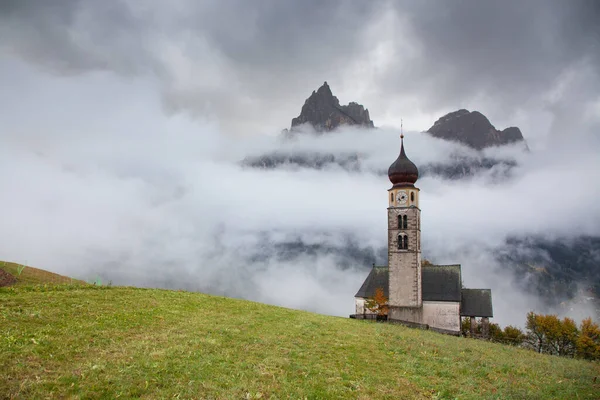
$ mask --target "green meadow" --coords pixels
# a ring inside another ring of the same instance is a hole
[[[600,399],[600,364],[545,355],[500,344],[455,337],[395,325],[328,316],[245,301],[190,292],[74,284],[70,282],[61,284],[18,285],[0,288],[0,398],[112,398],[303,399],[335,398],[366,399]]]

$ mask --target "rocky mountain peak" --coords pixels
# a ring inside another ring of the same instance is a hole
[[[337,97],[333,95],[332,91],[326,81],[322,86],[315,91],[313,91],[311,95],[305,102],[298,117],[292,119],[291,127],[293,131],[297,127],[304,124],[309,124],[318,132],[322,132],[331,131],[342,125],[357,125],[369,128],[375,127],[369,116],[369,111],[359,104],[355,102],[351,102],[347,105],[341,106]]]
[[[323,85],[315,91],[313,90],[311,97],[314,95],[317,95],[322,98],[327,99],[333,99],[339,106],[339,102],[338,100],[333,94],[330,87],[326,81],[325,81]]]
[[[439,118],[427,132],[436,137],[448,140],[458,141],[476,149],[480,150],[487,147],[496,146],[517,142],[524,141],[523,135],[518,127],[511,127],[507,128],[502,131],[496,129],[484,115],[477,111],[471,112],[465,109],[460,110],[449,113]]]

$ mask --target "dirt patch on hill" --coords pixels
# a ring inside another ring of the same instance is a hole
[[[9,286],[16,283],[17,281],[15,277],[7,272],[1,269],[0,270],[0,287]]]

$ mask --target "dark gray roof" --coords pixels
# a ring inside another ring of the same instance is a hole
[[[424,301],[461,301],[461,269],[460,265],[433,265],[429,264],[422,267],[422,297]],[[389,270],[387,266],[374,266],[358,291],[355,296],[365,298],[373,297],[377,288],[383,288],[385,296],[389,298]]]
[[[460,311],[461,316],[486,317],[493,317],[491,289],[462,289],[461,274],[461,265],[435,265],[429,264],[422,266],[422,301],[452,301],[461,302]],[[385,296],[389,298],[389,270],[387,266],[374,266],[354,297],[368,298],[373,297],[377,288],[382,288]]]
[[[384,294],[387,297],[389,297],[389,271],[387,266],[373,266],[372,269],[359,290],[356,294],[355,297],[369,298],[374,296],[377,288],[383,288]]]
[[[450,301],[461,302],[461,265],[435,265],[429,264],[422,266],[422,297],[423,301]]]
[[[462,289],[462,297],[460,311],[461,316],[482,317],[493,317],[491,289]]]

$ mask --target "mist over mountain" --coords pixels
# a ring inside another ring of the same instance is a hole
[[[464,286],[493,289],[495,323],[522,324],[526,311],[591,314],[588,287],[597,283],[595,256],[600,232],[599,137],[600,37],[598,4],[594,1],[462,2],[450,6],[442,2],[282,1],[191,2],[145,4],[120,1],[64,0],[51,2],[11,1],[0,4],[0,188],[0,260],[15,261],[86,280],[98,279],[115,284],[197,290],[346,317],[353,309],[353,297],[372,263],[385,263],[387,190],[390,184],[383,173],[398,154],[401,119],[404,123],[406,152],[420,170],[423,255],[435,263],[462,263]],[[476,110],[496,127],[519,126],[531,151],[526,151],[515,130],[486,130],[503,145],[478,147],[423,132],[442,116],[460,110]],[[332,92],[323,111],[307,98],[326,78]],[[292,137],[279,133],[296,116]],[[564,306],[572,296],[577,307]]]
[[[55,132],[50,142],[38,124],[71,116],[61,112],[66,103],[52,104],[38,101],[40,92],[52,93],[53,85],[45,86],[32,71],[22,82],[39,89],[28,96],[28,104],[41,110],[36,120],[22,118],[29,108],[15,108],[3,115],[4,125],[20,124],[22,135],[10,137],[0,151],[0,181],[13,195],[0,198],[2,218],[2,258],[37,266],[79,278],[130,285],[203,291],[336,315],[348,315],[353,309],[353,296],[372,263],[386,263],[386,217],[388,178],[381,174],[397,156],[399,131],[387,129],[370,130],[347,128],[321,135],[299,135],[292,141],[278,137],[223,137],[212,125],[203,125],[203,135],[197,135],[197,123],[183,117],[166,119],[157,111],[151,119],[146,112],[161,109],[157,98],[138,98],[130,92],[130,86],[100,76],[93,92],[76,80],[70,87],[61,86],[74,110],[82,93],[114,99],[93,112],[112,116],[129,104],[144,104],[111,120],[100,120],[92,127],[87,119],[71,120],[84,135],[75,136],[70,132]],[[508,248],[506,238],[564,233],[565,223],[572,227],[567,236],[598,235],[593,215],[600,215],[592,187],[585,187],[581,181],[597,160],[595,152],[579,148],[526,153],[517,145],[483,150],[484,157],[515,160],[508,178],[499,180],[491,167],[459,180],[432,174],[419,179],[423,217],[423,253],[435,263],[462,263],[465,285],[493,288],[496,320],[503,323],[521,323],[523,307],[552,311],[551,304],[539,295],[535,285],[520,287],[521,277],[497,256],[499,250]],[[319,169],[301,167],[251,168],[239,164],[246,158],[282,150],[291,152],[361,154],[360,167],[351,172],[336,165]],[[450,163],[452,153],[480,154],[458,144],[415,132],[405,132],[406,151],[418,166]],[[586,212],[565,214],[553,182],[573,181],[569,195],[578,199],[578,209]],[[128,129],[143,120],[142,129]],[[576,150],[580,156],[573,158],[567,155]],[[533,252],[540,246],[527,247]]]
[[[366,154],[354,153],[332,153],[288,152],[277,151],[263,155],[247,157],[241,162],[242,166],[251,168],[266,169],[275,169],[279,168],[288,169],[308,168],[317,170],[331,168],[340,168],[349,172],[369,172],[369,166]],[[510,175],[510,171],[517,165],[513,159],[502,159],[456,152],[450,155],[446,162],[432,162],[420,167],[420,176],[437,176],[447,179],[455,179],[470,178],[483,171],[492,171],[498,179],[507,179]],[[381,176],[387,176],[387,169],[380,169],[373,172]]]
[[[588,298],[589,307],[595,315],[600,315],[600,276],[596,267],[600,261],[600,237],[580,236],[571,239],[557,238],[553,239],[536,235],[507,237],[502,246],[492,251],[494,260],[516,278],[519,289],[537,296],[549,307],[565,308],[567,303],[581,297]],[[434,160],[419,166],[420,176],[447,180],[472,179],[481,174],[486,176],[490,183],[507,183],[523,170],[515,172],[518,157],[504,153],[502,157],[487,155],[481,150],[500,146],[511,145],[515,152],[529,150],[519,128],[511,127],[499,132],[483,114],[462,109],[448,114],[438,119],[425,134],[447,141],[463,144],[477,151],[471,151],[459,146],[444,159]],[[338,152],[324,153],[317,149],[312,152],[305,149],[293,151],[293,145],[259,156],[247,157],[241,162],[242,167],[269,170],[281,169],[291,171],[302,169],[326,170],[338,168],[354,174],[367,173],[378,175],[384,181],[387,176],[387,168],[373,168],[367,152],[358,153]],[[360,248],[351,235],[343,245],[335,246],[308,244],[297,238],[278,244],[273,248],[262,247],[266,254],[281,260],[290,261],[305,253],[313,255],[320,253],[335,257],[340,265],[352,262],[346,258],[362,261],[363,265],[385,265],[387,261],[386,247],[382,247],[376,250]],[[332,125],[328,108],[331,97],[339,104],[326,83],[307,99],[300,116],[292,121],[292,128],[297,121],[301,120],[308,125],[301,129],[296,128],[293,138],[287,131],[283,133],[286,141],[292,140],[300,135],[314,135],[324,130],[329,131],[357,125],[353,119],[339,119]],[[357,130],[357,133],[368,137],[373,132]],[[528,153],[524,152],[523,157],[527,158]]]
[[[326,81],[320,88],[313,92],[306,100],[298,117],[292,119],[292,129],[282,131],[283,141],[292,141],[299,135],[318,135],[345,127],[360,128],[371,129],[375,128],[373,122],[369,118],[368,110],[353,101],[347,106],[341,106]],[[522,134],[518,128],[507,128],[504,132],[497,131],[482,113],[459,110],[437,120],[427,133],[439,138],[464,144],[479,150],[490,147],[524,141]],[[351,153],[336,151],[324,153],[317,150],[311,152],[282,148],[269,153],[244,158],[241,165],[245,167],[265,169],[282,168],[305,168],[318,169],[339,167],[349,172],[358,172],[366,170],[363,162],[368,155],[361,153]],[[466,151],[458,147],[445,162],[434,161],[421,167],[421,176],[436,175],[444,178],[455,179],[471,177],[481,171],[494,169],[499,180],[509,176],[510,169],[517,165],[513,158],[501,159],[487,156],[479,152]],[[375,172],[382,176],[387,174],[387,167]]]

